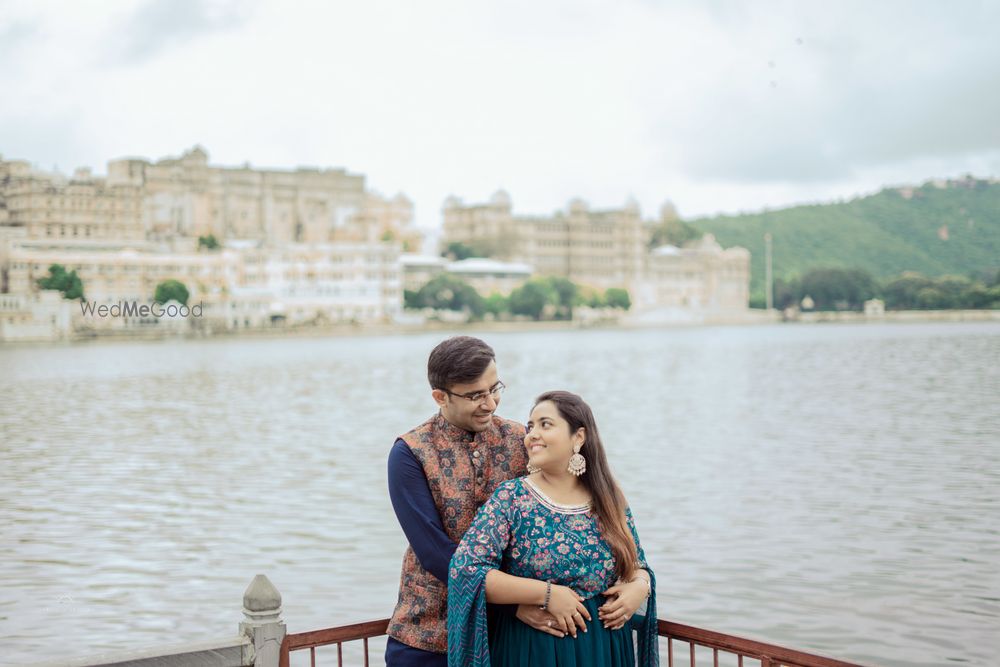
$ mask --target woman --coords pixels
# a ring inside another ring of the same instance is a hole
[[[450,667],[489,666],[632,667],[636,664],[631,631],[637,630],[639,667],[658,666],[654,579],[638,540],[630,510],[610,471],[591,408],[578,396],[562,390],[539,395],[527,424],[525,440],[530,475],[503,483],[482,508],[452,557],[448,589],[448,663]],[[536,604],[551,613],[552,635],[532,628],[511,615],[499,614],[492,636],[486,637],[486,602],[501,604]],[[631,617],[645,603],[645,616]]]

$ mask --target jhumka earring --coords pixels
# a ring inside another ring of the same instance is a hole
[[[527,473],[532,474],[540,471],[540,469],[533,465],[530,462],[526,464]]]
[[[580,452],[580,446],[574,448],[574,453],[569,461],[568,472],[578,477],[582,475],[586,472],[586,461],[584,457]]]

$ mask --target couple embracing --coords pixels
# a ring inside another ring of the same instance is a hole
[[[395,441],[388,460],[390,500],[409,543],[404,556],[398,601],[388,627],[387,667],[529,667],[647,667],[658,665],[654,578],[643,553],[628,505],[610,470],[591,409],[578,395],[562,391],[547,392],[536,399],[526,426],[494,415],[503,390],[493,349],[477,337],[457,336],[440,343],[429,355],[428,378],[439,413]]]

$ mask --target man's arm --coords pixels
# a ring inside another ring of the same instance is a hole
[[[422,567],[447,585],[450,560],[457,547],[445,531],[431,493],[422,467],[404,441],[397,439],[390,453],[388,463],[388,477],[390,498],[394,511],[408,541]],[[488,603],[489,608],[519,619],[538,630],[560,637],[564,634],[547,623],[555,617],[533,605],[501,605]]]
[[[404,441],[397,439],[389,455],[388,464],[388,482],[390,499],[397,518],[409,543],[422,567],[447,586],[449,562],[457,546],[449,537],[445,531],[422,467]]]

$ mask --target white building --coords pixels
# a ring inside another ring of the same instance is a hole
[[[44,290],[28,295],[0,294],[0,342],[27,341],[47,341],[64,339],[68,337],[71,331],[71,318],[72,308],[76,303],[65,300],[60,292],[53,290]]]
[[[399,259],[403,278],[404,289],[415,292],[426,284],[437,275],[443,273],[449,263],[447,259],[438,256],[406,253],[401,255]]]
[[[390,321],[402,310],[402,287],[398,245],[385,243],[290,244],[282,248],[266,248],[260,243],[233,244],[215,251],[180,253],[161,253],[122,247],[92,248],[76,246],[60,246],[41,240],[7,240],[4,272],[11,294],[28,296],[36,292],[38,280],[48,275],[50,265],[61,264],[67,272],[76,271],[83,284],[85,303],[95,306],[127,303],[152,304],[157,285],[170,279],[182,282],[189,292],[188,305],[202,304],[202,317],[189,320],[192,327],[231,329],[311,322],[322,323],[351,322],[362,323]],[[73,316],[76,328],[95,330],[145,328],[156,322],[149,317],[97,316],[91,307],[81,309],[77,303]]]
[[[495,293],[507,296],[516,288],[525,283],[533,273],[532,267],[523,263],[504,262],[486,258],[469,258],[448,263],[445,269],[448,273],[458,277],[475,288],[478,293],[485,297]]]
[[[749,251],[739,247],[723,249],[711,234],[706,234],[703,238],[687,247],[663,246],[654,249],[648,254],[642,279],[636,282],[632,291],[633,311],[637,316],[649,319],[701,319],[742,314],[748,310],[750,258]]]
[[[495,292],[506,296],[517,287],[525,283],[533,274],[532,266],[521,263],[505,262],[488,258],[470,258],[454,261],[431,255],[403,254],[400,258],[405,290],[417,291],[436,276],[445,273],[454,275],[473,287],[480,295],[487,297]]]

